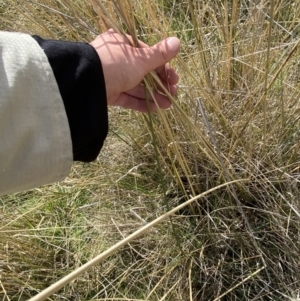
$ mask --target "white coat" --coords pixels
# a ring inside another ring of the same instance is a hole
[[[62,180],[68,175],[72,164],[72,143],[68,121],[61,96],[51,67],[45,54],[36,41],[29,35],[17,33],[0,32],[0,195],[9,194]]]

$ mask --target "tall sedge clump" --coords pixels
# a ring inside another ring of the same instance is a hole
[[[241,282],[241,286],[249,288],[247,298],[260,295],[259,291],[267,292],[275,285],[285,286],[284,270],[292,268],[294,274],[300,266],[294,263],[293,255],[283,245],[290,245],[299,229],[299,205],[296,201],[298,192],[299,140],[299,119],[297,115],[299,108],[299,86],[295,67],[299,53],[299,40],[297,27],[291,27],[284,10],[287,4],[282,1],[257,2],[253,1],[171,1],[143,2],[139,1],[115,2],[115,8],[122,28],[126,27],[127,22],[131,22],[128,32],[135,28],[138,37],[146,41],[154,41],[175,34],[182,39],[182,53],[173,63],[182,75],[177,99],[169,97],[174,107],[169,112],[159,111],[156,115],[136,116],[145,134],[141,139],[135,139],[143,153],[143,159],[156,157],[152,175],[158,179],[163,197],[161,204],[167,206],[174,203],[174,195],[187,199],[223,182],[246,177],[249,182],[229,187],[202,202],[187,208],[182,213],[195,227],[188,230],[194,241],[190,244],[184,239],[176,242],[189,250],[188,254],[199,251],[196,246],[200,244],[204,253],[201,265],[192,270],[196,273],[204,274],[203,262],[210,262],[212,256],[226,262],[239,261],[239,267],[232,275],[211,266],[219,276],[214,281],[209,277],[203,276],[211,285],[218,281],[222,291],[231,288],[226,283],[226,276],[237,282],[255,271],[255,266],[263,267],[258,280]],[[196,295],[216,296],[209,288],[205,289],[205,281],[194,278],[193,282],[199,291],[193,289]],[[245,257],[252,258],[247,264],[247,272],[241,270]],[[295,223],[291,232],[287,223],[291,214]],[[130,8],[131,16],[124,22],[125,14],[119,12]],[[299,14],[299,6],[294,4],[293,15]],[[223,234],[226,238],[214,238],[215,233]],[[172,230],[181,232],[182,228],[177,224]],[[280,262],[280,268],[274,266],[274,262]],[[285,217],[278,222],[278,214]],[[202,234],[208,241],[203,242]],[[283,238],[287,230],[290,234]]]
[[[160,180],[163,197],[162,205],[172,203],[172,187],[176,183],[175,193],[185,198],[195,195],[221,182],[242,178],[249,178],[248,184],[232,186],[208,199],[205,203],[195,205],[182,213],[194,216],[193,223],[198,224],[198,231],[212,237],[211,222],[218,233],[227,232],[233,242],[224,244],[233,252],[230,256],[227,251],[222,255],[231,260],[237,256],[241,261],[245,254],[254,253],[257,259],[248,266],[250,272],[255,265],[264,266],[263,279],[257,287],[266,291],[272,284],[285,281],[274,269],[271,255],[278,259],[282,257],[282,231],[287,227],[286,222],[278,223],[276,215],[285,211],[287,221],[288,212],[292,212],[296,221],[299,214],[293,187],[297,186],[298,154],[298,119],[297,115],[299,94],[298,85],[291,76],[289,70],[295,70],[295,61],[297,57],[299,40],[289,22],[283,23],[285,3],[278,1],[259,3],[252,1],[187,1],[179,3],[175,1],[162,1],[155,3],[129,1],[122,2],[113,1],[123,29],[131,21],[128,32],[135,28],[140,38],[151,41],[175,34],[181,37],[183,44],[181,55],[174,63],[181,73],[180,91],[177,99],[171,99],[174,108],[168,112],[159,111],[157,115],[137,116],[143,123],[142,127],[148,129],[148,134],[138,141],[145,156],[155,157],[156,164],[152,174]],[[217,254],[222,243],[214,243],[213,254]],[[124,21],[125,13],[119,12],[130,8],[131,16]],[[300,13],[296,4],[294,14]],[[293,233],[286,241],[292,241]],[[256,290],[251,290],[251,294],[255,294]],[[299,268],[295,264],[294,271]],[[287,146],[287,140],[292,150]],[[269,247],[275,244],[275,249]]]

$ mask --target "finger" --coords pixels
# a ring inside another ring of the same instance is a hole
[[[177,93],[178,89],[176,85],[170,85],[167,83],[163,81],[161,81],[161,84],[158,84],[157,82],[156,87],[157,91],[158,91],[164,95],[168,94],[166,92],[167,90],[170,95],[171,93],[171,96],[175,96]]]
[[[162,80],[167,81],[168,81],[170,85],[174,85],[178,82],[179,78],[177,74],[173,68],[168,65],[170,64],[165,64],[158,66],[155,71]],[[138,39],[139,47],[144,49],[145,51],[145,48],[151,52],[151,49],[158,49],[159,52],[160,50],[164,51],[168,51],[168,55],[165,57],[172,55],[169,48],[170,46],[169,44],[179,43],[179,40],[176,38],[169,38],[159,43],[152,47],[139,40]],[[114,38],[119,42],[124,43],[128,45],[132,45],[134,44],[133,39],[130,35],[121,35],[117,33],[112,29],[107,30],[104,34],[110,35],[110,37]],[[163,42],[168,45],[168,49],[164,49],[160,46],[164,43]],[[164,53],[162,53],[157,55],[158,57],[164,55]],[[176,46],[176,47],[181,45],[180,44]],[[153,67],[150,69],[153,70]]]
[[[157,74],[161,80],[162,81],[168,83],[168,85],[176,85],[178,83],[179,79],[179,77],[177,73],[173,68],[170,67],[164,71],[160,71],[160,73],[159,73],[156,71]]]
[[[160,66],[155,70],[159,77],[164,81],[168,82],[170,86],[171,85],[174,85],[178,83],[179,79],[179,77],[175,70],[168,64],[167,64]],[[139,40],[138,39],[139,47],[142,48],[150,48],[150,46],[143,42]],[[131,36],[127,35],[127,37],[133,44],[132,38]]]
[[[154,91],[151,94],[148,90],[147,93],[147,95],[145,95],[145,88],[141,85],[139,85],[134,88],[124,93],[125,94],[129,96],[134,97],[141,100],[148,100],[154,102],[156,102],[159,107],[163,109],[165,109],[169,108],[171,104],[169,100],[166,96]]]
[[[165,88],[171,95],[171,96],[175,96],[177,94],[178,88],[176,85],[168,85],[167,83],[163,83],[163,84]],[[163,93],[165,93],[165,90],[160,87],[158,90],[159,91]]]
[[[145,113],[149,111],[152,112],[153,112],[157,111],[157,107],[155,103],[150,101],[147,102],[145,99],[139,99],[129,95],[123,94],[121,94],[118,99],[117,102],[118,103],[122,103],[121,107],[128,109],[130,109],[141,112]]]
[[[137,59],[139,60],[139,64],[144,67],[145,74],[149,73],[149,72],[167,64],[168,62],[178,54],[180,47],[180,42],[175,36],[170,38],[166,39],[157,44],[152,47],[145,48],[141,48],[135,49],[138,53]]]
[[[179,79],[179,77],[176,71],[168,64],[164,65],[166,66],[161,66],[155,70],[157,74],[161,79],[162,80],[169,83],[169,85],[174,85],[178,83]]]

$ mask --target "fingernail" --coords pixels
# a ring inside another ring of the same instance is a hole
[[[180,43],[179,39],[175,37],[172,37],[168,39],[167,42],[169,49],[170,50],[174,52],[177,52],[178,51],[180,47]]]

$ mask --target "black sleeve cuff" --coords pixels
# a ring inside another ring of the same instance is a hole
[[[39,44],[47,56],[54,73],[64,104],[70,128],[73,150],[73,157],[74,161],[90,162],[96,159],[102,147],[108,131],[108,119],[106,93],[104,76],[100,59],[94,48],[90,45],[85,43],[45,40],[37,36],[32,36]]]

